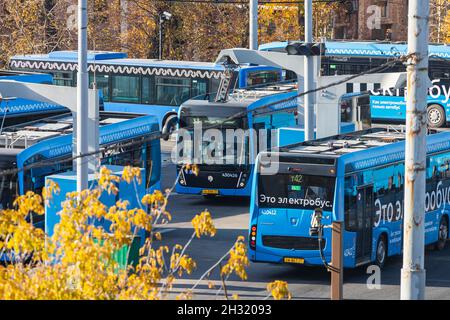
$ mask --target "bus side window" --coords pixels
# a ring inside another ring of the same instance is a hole
[[[446,163],[445,178],[449,179],[450,177],[450,160],[447,160]]]
[[[208,94],[209,93],[216,93],[218,90],[220,84],[220,80],[218,79],[212,78],[210,81],[210,86]]]
[[[394,177],[392,176],[391,175],[388,179],[388,190],[391,190],[393,188],[394,184]]]
[[[398,190],[402,190],[403,188],[403,182],[404,184],[403,179],[404,181],[403,176],[400,172],[397,175],[395,183],[395,185],[397,189]]]
[[[112,77],[112,81],[111,100],[116,102],[135,103],[140,103],[140,77],[136,76],[130,76],[114,75]]]
[[[62,86],[74,86],[74,74],[71,72],[54,72],[53,75],[53,82],[55,85]]]
[[[156,88],[156,104],[161,105],[171,105],[176,106],[181,104],[190,98],[191,90],[191,82],[190,78],[186,78],[166,77],[159,76],[155,78]]]
[[[345,229],[350,232],[358,230],[357,211],[357,195],[356,186],[352,177],[347,177],[345,180],[344,208]]]
[[[107,102],[110,101],[109,89],[110,85],[109,80],[110,79],[109,75],[103,74],[95,74],[95,79],[93,73],[89,73],[89,80],[90,88],[94,87],[93,86],[94,81],[96,84],[97,89],[102,90],[103,96],[103,100]]]
[[[154,77],[152,76],[146,76],[142,77],[142,103],[147,104],[152,104],[154,101],[154,96],[155,88]]]
[[[208,80],[206,79],[192,79],[191,97],[197,97],[195,96],[205,95],[207,92],[208,94]]]
[[[433,166],[432,171],[432,179],[435,180],[439,179],[440,177],[439,171],[437,167],[438,166]]]

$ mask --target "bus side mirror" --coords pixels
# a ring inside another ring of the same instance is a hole
[[[162,130],[162,137],[164,141],[168,141],[170,137],[170,136],[176,128],[177,123],[178,125],[179,120],[177,116],[175,115],[171,115],[166,121]]]

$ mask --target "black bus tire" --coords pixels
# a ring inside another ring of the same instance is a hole
[[[163,135],[165,135],[164,140],[168,141],[170,136],[176,129],[177,114],[169,114],[163,121],[161,130]]]
[[[446,122],[446,117],[444,109],[439,105],[437,104],[432,104],[427,107],[427,118],[428,126],[431,128],[439,128],[443,126]]]
[[[449,231],[448,226],[448,222],[446,217],[442,217],[440,223],[438,231],[438,241],[435,246],[436,250],[440,251],[444,249],[448,238],[448,233]]]
[[[375,262],[377,266],[382,270],[385,265],[387,257],[387,246],[386,237],[383,235],[381,235],[378,240],[376,250]]]

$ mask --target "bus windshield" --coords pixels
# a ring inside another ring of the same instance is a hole
[[[201,149],[194,153],[194,143],[198,146],[197,141],[198,137],[194,137],[188,141],[184,141],[184,155],[190,157],[194,157],[194,162],[198,164],[218,164],[241,165],[248,164],[249,140],[246,121],[246,117],[229,118],[239,111],[234,108],[222,108],[222,110],[211,111],[207,112],[193,109],[187,110],[185,109],[180,118],[180,129],[185,129],[195,136],[201,134]],[[201,130],[199,133],[194,130]],[[215,136],[220,133],[220,137]]]
[[[258,199],[259,207],[264,208],[276,208],[307,209],[312,210],[320,208],[326,211],[332,211],[335,185],[335,177],[328,177],[288,173],[290,174],[264,175],[260,175],[258,182]]]

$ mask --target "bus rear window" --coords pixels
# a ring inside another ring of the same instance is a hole
[[[333,202],[335,183],[335,177],[326,177],[297,174],[279,174],[277,175],[260,175],[258,182],[258,202],[260,208],[279,208],[302,209],[309,209],[313,210],[317,208],[321,208],[326,211],[331,211],[333,206]]]

